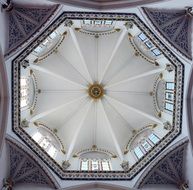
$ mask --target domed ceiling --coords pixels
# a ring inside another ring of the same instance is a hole
[[[135,15],[129,14],[64,13],[36,40],[22,53],[13,61],[13,130],[23,140],[63,179],[131,179],[167,146],[181,132],[181,103],[183,83],[183,66],[175,57],[144,25]],[[91,165],[98,160],[101,160],[101,166]],[[103,164],[103,160],[108,164],[108,169]]]

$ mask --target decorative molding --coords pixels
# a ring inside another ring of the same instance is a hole
[[[130,166],[128,161],[123,161],[121,164],[121,168],[122,166],[123,170],[127,172],[128,171]]]
[[[66,170],[71,166],[70,162],[68,160],[65,160],[64,162],[63,160],[62,167],[65,171]]]
[[[130,35],[129,33],[129,38],[128,38],[131,45],[135,51],[135,56],[140,56],[141,57],[148,62],[152,64],[156,65],[156,63],[155,59],[151,59],[149,58],[141,51],[140,50],[135,43],[134,39],[130,36]]]
[[[25,141],[32,150],[35,151],[38,156],[61,178],[67,180],[94,180],[130,180],[136,175],[149,163],[170,143],[181,133],[182,112],[183,98],[183,90],[184,70],[183,65],[173,53],[166,47],[164,45],[144,24],[135,14],[119,13],[102,13],[88,12],[84,13],[80,12],[65,12],[57,18],[49,28],[35,41],[29,46],[12,62],[13,66],[12,89],[13,96],[12,103],[13,107],[12,111],[13,115],[12,119],[13,129],[16,134],[24,141]],[[175,66],[176,93],[175,102],[175,108],[173,114],[175,115],[173,123],[174,129],[168,133],[160,143],[151,152],[146,155],[145,159],[141,159],[132,166],[130,168],[128,172],[118,171],[111,171],[107,172],[99,171],[87,172],[89,171],[68,170],[66,171],[54,160],[44,151],[40,149],[34,141],[20,126],[20,108],[19,103],[20,97],[19,92],[20,66],[20,62],[24,59],[37,47],[39,43],[43,42],[49,34],[55,30],[60,24],[64,23],[65,20],[70,18],[71,20],[76,19],[105,19],[125,21],[132,21],[144,34],[158,46],[167,59]]]
[[[14,3],[12,3],[13,8],[10,11],[6,12],[8,20],[8,37],[7,35],[8,42],[7,49],[5,55],[6,56],[8,56],[20,47],[24,43],[28,40],[30,39],[45,25],[54,14],[57,9],[58,9],[59,5],[51,5],[43,6],[39,5],[39,6],[30,5],[26,6]]]
[[[95,146],[97,145],[93,145],[93,147],[89,149],[80,150],[80,151],[75,154],[76,155],[79,157],[82,155],[80,154],[83,154],[91,152],[99,152],[107,155],[112,158],[117,158],[117,155],[107,150],[96,147]]]
[[[164,111],[164,102],[163,100],[165,99],[165,82],[162,78],[161,76],[160,78],[160,73],[156,78],[154,83],[153,90],[153,100],[154,108],[157,114],[158,114]],[[163,96],[162,103],[163,105],[160,105],[158,97],[161,93],[160,90],[162,90],[158,88],[160,88],[160,83],[161,85],[164,84],[164,88],[162,89],[163,91]]]
[[[33,153],[12,137],[10,136],[6,136],[6,142],[9,148],[10,154],[10,177],[9,177],[13,182],[14,185],[18,183],[28,183],[33,184],[50,186],[51,187],[57,189],[59,188],[59,184],[58,184],[53,176],[47,169],[42,162]]]
[[[65,155],[64,151],[65,152],[64,144],[63,144],[62,140],[58,137],[57,133],[54,132],[54,129],[49,128],[47,125],[41,122],[37,122],[33,123],[38,127],[41,128],[41,127],[48,131],[50,133],[52,134],[50,135],[53,135],[57,141],[60,146],[60,151],[62,151]]]
[[[33,71],[31,74],[31,78],[33,82],[34,90],[34,97],[32,103],[30,107],[30,111],[31,109],[33,113],[34,112],[37,104],[39,90],[38,89],[37,79],[35,74]]]
[[[153,128],[153,126],[156,124],[150,124],[146,126],[141,128],[142,129],[136,130],[134,130],[133,133],[132,137],[130,138],[128,143],[127,144],[125,148],[127,150],[124,152],[129,152],[130,149],[131,151],[130,147],[132,143],[136,138],[138,136],[142,133],[146,131],[151,130],[152,132]]]
[[[81,28],[80,27],[80,31],[79,29],[78,32],[88,35],[95,36],[93,37],[106,36],[112,34],[113,34],[120,31],[120,29],[116,28],[110,31],[104,32],[93,32],[85,30]]]
[[[21,64],[24,69],[25,69],[30,66],[29,61],[30,60],[25,60],[27,59],[23,60],[23,62]]]
[[[62,35],[61,36],[58,40],[56,44],[55,43],[54,47],[49,50],[43,55],[39,57],[37,55],[38,58],[33,62],[36,64],[40,64],[40,62],[44,60],[48,57],[54,53],[57,53],[57,51],[60,46],[64,40],[66,35],[67,35],[67,32],[66,32]]]
[[[192,18],[186,10],[165,9],[161,9],[147,8],[143,7],[144,12],[152,23],[157,31],[165,38],[166,38],[169,43],[182,54],[189,59],[192,59],[192,51],[191,42],[192,28],[191,30],[192,24]]]
[[[185,182],[184,176],[183,171],[184,173],[184,156],[188,142],[189,142],[188,138],[186,137],[175,144],[169,148],[161,154],[156,159],[145,171],[136,183],[135,186],[137,188],[141,188],[145,185],[150,184],[173,184],[179,187],[183,183]]]
[[[21,122],[21,127],[25,128],[29,127],[29,121],[27,119],[23,119]]]

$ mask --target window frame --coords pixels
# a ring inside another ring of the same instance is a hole
[[[168,102],[169,101],[173,102],[174,100],[174,93],[172,92],[166,91],[165,94],[165,98]],[[169,98],[168,95],[171,95],[172,97],[173,98]]]
[[[146,152],[147,152],[152,149],[152,146],[146,139],[143,144],[142,142],[141,145],[145,151]],[[149,146],[147,149],[145,146],[145,144]]]
[[[138,160],[139,159],[140,159],[145,155],[142,150],[140,146],[136,146],[138,147],[135,147],[133,151],[134,151],[134,153]],[[138,156],[140,155],[136,153],[136,149],[139,149],[142,154],[142,156]]]
[[[150,133],[152,134],[148,136],[148,138],[155,146],[160,140],[160,138],[154,133]],[[156,142],[153,140],[151,140],[155,138],[158,139]],[[150,136],[153,136],[151,139]]]
[[[47,137],[43,135],[38,131],[34,134],[33,133],[32,139],[44,150],[45,150],[50,157],[55,158],[57,156],[58,150],[51,142]],[[49,153],[49,150],[53,147],[55,149],[55,153],[53,155]],[[35,138],[35,135],[38,135],[39,134],[41,135],[39,139],[40,140],[36,140]],[[48,143],[46,147],[45,148],[42,144],[44,140],[45,141]]]
[[[139,34],[138,33],[138,38],[143,42],[147,40],[148,39],[146,35],[142,32]],[[144,37],[141,37],[142,36]]]
[[[25,110],[25,109],[29,108],[30,101],[29,96],[29,77],[23,76],[20,78],[20,108],[21,110]],[[26,95],[22,95],[22,91],[26,91]],[[25,84],[22,84],[22,80],[25,80]],[[23,101],[27,101],[26,102],[23,106],[22,104]]]
[[[166,101],[165,104],[165,109],[170,112],[173,112],[174,110],[174,104],[170,102]],[[173,108],[171,109],[168,108],[169,105]],[[167,107],[167,105],[168,105],[168,106]]]
[[[80,171],[112,171],[111,170],[110,160],[106,159],[108,160],[104,159],[106,160],[102,159],[80,159]],[[87,170],[85,168],[84,170],[82,169],[83,163],[83,162],[86,163],[87,161]],[[96,162],[95,165],[97,162],[97,169],[93,169],[93,165],[95,161]],[[105,169],[103,165],[104,165],[104,163],[107,165],[108,169]]]
[[[175,90],[175,83],[173,82],[166,82],[166,87],[165,85],[166,89],[166,90],[173,91]],[[173,88],[168,88],[169,83],[170,84],[173,84]]]
[[[153,49],[150,51],[156,56],[160,56],[162,54],[160,50],[157,48]],[[157,50],[158,53],[156,53]]]

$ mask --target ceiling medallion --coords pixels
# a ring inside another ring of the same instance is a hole
[[[104,93],[104,89],[103,89],[102,85],[96,83],[91,85],[90,84],[88,91],[90,97],[96,100],[97,100],[103,97]]]

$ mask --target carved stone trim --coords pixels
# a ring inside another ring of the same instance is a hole
[[[129,169],[129,162],[128,161],[124,161],[121,163],[121,167],[122,167],[124,171],[128,171]]]

